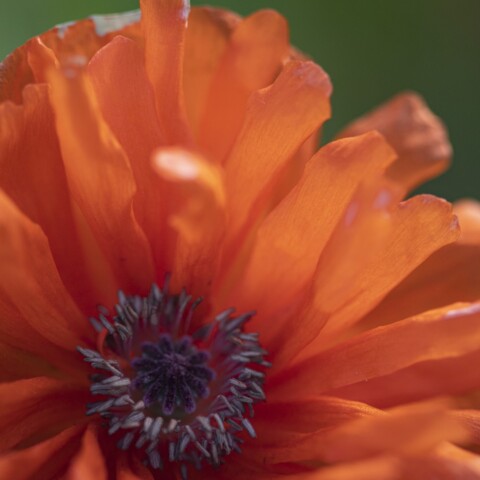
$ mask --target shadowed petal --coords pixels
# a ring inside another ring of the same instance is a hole
[[[77,449],[80,443],[80,437],[83,427],[74,426],[51,438],[26,449],[9,452],[0,457],[0,478],[6,479],[25,480],[35,480],[56,478],[65,467]]]
[[[87,421],[84,413],[85,405],[88,399],[88,391],[68,384],[64,382],[42,377],[0,384],[0,429],[2,433],[0,440],[0,452],[13,447],[26,447],[43,440],[75,424],[80,424]]]
[[[102,480],[107,480],[107,471],[104,458],[98,440],[95,427],[90,425],[84,433],[81,446],[77,455],[73,458],[66,474],[66,479],[71,480],[85,480],[89,479]]]

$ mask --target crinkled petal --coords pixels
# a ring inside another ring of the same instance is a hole
[[[193,7],[190,12],[185,42],[184,76],[183,80],[187,113],[190,126],[195,137],[198,136],[202,112],[204,111],[212,81],[219,67],[221,60],[225,53],[230,36],[232,32],[240,21],[240,17],[234,13],[220,9],[208,7]]]
[[[265,320],[286,307],[292,300],[311,280],[322,251],[359,186],[364,179],[382,170],[395,159],[395,154],[379,134],[374,132],[362,136],[331,143],[320,150],[310,161],[300,181],[289,194],[267,217],[259,227],[250,259],[242,278],[233,291],[230,303],[242,309],[254,304],[258,314],[258,326],[255,330],[260,329],[264,342],[271,331],[271,326]]]
[[[229,225],[223,256],[222,271],[216,281],[217,287],[222,291],[228,291],[232,286],[232,277],[239,273],[238,264],[244,261],[245,249],[249,247],[250,238],[261,219],[272,206],[275,190],[282,182],[283,174],[295,154],[307,138],[328,118],[330,113],[329,98],[331,87],[327,75],[317,66],[310,62],[293,62],[288,64],[272,86],[257,92],[250,97],[245,122],[226,164],[226,182]]]
[[[231,148],[242,126],[249,96],[255,91],[270,85],[278,74],[289,49],[288,28],[285,19],[275,11],[265,10],[255,13],[241,21],[234,29],[217,70],[212,79],[200,126],[199,141],[202,147],[219,162],[223,161]]]
[[[269,397],[271,401],[275,399],[288,399],[302,391],[312,395],[319,395],[334,389],[390,374],[420,362],[463,355],[478,349],[480,338],[480,304],[467,305],[459,304],[428,312],[415,317],[369,331],[337,346],[307,359],[294,366],[287,372],[282,372],[269,387]]]
[[[9,102],[3,103],[0,107],[0,166],[2,173],[0,180],[0,186],[26,215],[41,226],[48,238],[51,250],[61,276],[67,287],[80,305],[85,306],[94,295],[85,266],[85,259],[74,218],[72,205],[55,129],[55,122],[48,96],[48,87],[44,85],[28,85],[23,92],[23,105],[19,106]]]
[[[119,36],[95,54],[88,66],[88,75],[92,82],[103,116],[128,157],[137,187],[134,198],[134,208],[137,220],[145,231],[154,251],[157,268],[166,269],[166,262],[163,251],[166,244],[166,203],[165,192],[158,186],[158,181],[152,171],[150,160],[153,150],[166,143],[165,132],[161,131],[156,112],[154,94],[145,69],[142,50],[132,40]]]
[[[142,13],[141,23],[143,35],[145,40],[145,60],[147,73],[154,90],[156,101],[156,107],[162,129],[166,132],[167,141],[171,144],[191,144],[191,133],[188,127],[185,109],[182,83],[185,35],[190,6],[189,0],[141,0],[140,5]]]
[[[140,42],[139,21],[140,17],[138,11],[103,16],[95,15],[88,19],[62,24],[36,37],[17,49],[0,64],[0,103],[9,100],[21,105],[23,88],[27,85],[35,82],[35,76],[28,59],[31,45],[35,43],[40,39],[46,45],[59,57],[73,56],[78,55],[88,59],[92,57],[99,49],[113,39],[118,33],[135,39]]]
[[[74,350],[80,338],[91,339],[92,333],[87,323],[63,285],[50,251],[48,240],[42,230],[22,213],[4,193],[0,191],[0,298],[6,298],[5,302],[9,301],[13,309],[12,314],[16,310],[23,316],[29,326],[58,347]],[[18,325],[19,330],[26,326],[22,323]],[[28,331],[23,330],[23,335],[29,335]]]
[[[413,93],[404,93],[397,96],[371,113],[355,121],[340,133],[340,137],[358,135],[371,130],[377,130],[384,135],[393,148],[397,151],[399,158],[389,169],[387,173],[388,177],[401,184],[407,189],[412,189],[429,179],[443,172],[449,166],[452,150],[445,127],[438,117],[433,114],[420,96]]]
[[[149,244],[134,215],[133,202],[136,188],[128,158],[103,118],[91,83],[77,65],[63,65],[61,70],[51,66],[47,74],[52,86],[52,101],[57,121],[57,130],[68,180],[73,197],[86,219],[103,253],[108,260],[120,287],[129,291],[142,292],[146,290],[153,280],[153,263]]]
[[[401,203],[392,202],[390,193],[386,190],[386,196],[381,192],[375,199],[372,206],[367,205],[366,211],[360,207],[352,211],[358,216],[351,222],[341,223],[321,256],[311,293],[311,300],[306,300],[302,316],[302,329],[294,329],[295,335],[289,333],[290,343],[282,353],[283,358],[288,358],[289,350],[304,358],[337,341],[343,333],[360,321],[365,314],[370,311],[403,279],[435,251],[455,240],[459,235],[457,218],[452,214],[451,205],[443,200],[427,195],[418,196]],[[346,215],[346,221],[353,216],[351,209]]]
[[[310,62],[293,62],[288,64],[271,87],[256,92],[250,99],[244,125],[226,164],[226,179],[230,205],[229,209],[232,220],[231,228],[235,231],[242,226],[245,221],[254,221],[272,193],[276,185],[277,178],[293,155],[307,138],[330,116],[329,96],[331,92],[331,86],[327,75],[316,65]]]
[[[480,299],[480,205],[473,201],[462,201],[454,205],[454,212],[457,216],[460,224],[461,235],[458,241],[439,250],[421,264],[394,289],[385,298],[382,302],[359,323],[358,329],[362,331],[412,316],[419,312],[426,311],[460,301],[470,302]]]

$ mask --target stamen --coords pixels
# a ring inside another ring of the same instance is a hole
[[[109,434],[116,437],[119,449],[136,449],[152,469],[162,469],[166,461],[178,464],[178,475],[184,480],[188,478],[188,464],[200,469],[205,462],[218,468],[232,452],[241,452],[242,432],[255,439],[256,431],[247,416],[254,417],[254,403],[266,400],[263,388],[265,370],[270,364],[265,359],[267,353],[259,344],[258,334],[244,332],[244,326],[255,313],[249,312],[235,317],[233,308],[220,313],[211,322],[191,332],[192,319],[202,299],[194,300],[184,290],[177,295],[168,294],[168,277],[162,290],[154,283],[147,297],[129,296],[120,291],[113,315],[104,307],[99,307],[98,318],[92,318],[91,323],[100,334],[105,335],[104,354],[86,348],[78,347],[85,360],[98,372],[91,376],[91,394],[102,397],[100,401],[87,405],[86,415],[97,414],[106,419]]]

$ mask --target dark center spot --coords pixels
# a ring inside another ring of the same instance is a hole
[[[195,411],[198,399],[205,398],[209,395],[208,385],[214,377],[214,372],[207,364],[209,357],[207,352],[199,350],[193,345],[190,337],[186,336],[179,339],[173,339],[171,335],[166,334],[161,336],[157,343],[147,342],[142,345],[142,356],[132,360],[132,365],[136,372],[136,376],[133,381],[133,387],[142,392],[144,402],[146,407],[159,407],[165,416],[182,416],[186,413],[189,414]]]

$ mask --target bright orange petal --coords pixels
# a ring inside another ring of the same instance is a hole
[[[461,237],[460,239],[461,243],[466,244],[480,245],[480,202],[472,200],[462,200],[454,203],[454,213],[458,216],[461,228]]]
[[[363,136],[331,143],[320,150],[310,161],[300,181],[290,193],[267,217],[259,228],[249,263],[241,280],[236,286],[230,303],[242,309],[254,304],[259,315],[258,328],[271,332],[271,326],[264,322],[266,328],[262,329],[262,319],[269,318],[286,307],[299,292],[310,282],[322,251],[361,182],[375,173],[381,171],[395,159],[395,154],[381,136],[374,132]]]
[[[0,478],[4,479],[27,480],[32,480],[56,478],[60,474],[78,446],[82,427],[75,426],[70,428],[51,438],[32,447],[21,450],[13,451],[0,456]]]
[[[55,129],[55,121],[48,97],[48,87],[44,85],[28,85],[23,92],[23,106],[18,106],[9,102],[3,103],[0,107],[0,167],[2,171],[0,186],[26,215],[41,226],[47,235],[52,253],[63,280],[69,290],[82,306],[88,304],[94,295],[85,270],[84,260],[76,226],[74,221],[72,205]]]
[[[224,10],[207,7],[194,7],[190,12],[185,42],[185,55],[183,83],[184,87],[186,108],[190,126],[195,136],[197,136],[202,113],[204,110],[212,80],[218,68],[227,46],[231,32],[240,21],[240,17],[233,13]]]
[[[76,456],[72,460],[66,475],[66,480],[85,480],[89,479],[102,480],[107,480],[107,471],[103,454],[100,447],[95,428],[90,426],[84,433],[80,450]]]
[[[369,331],[335,347],[303,361],[275,379],[278,384],[269,384],[269,398],[286,400],[298,395],[298,391],[311,395],[319,395],[334,389],[386,375],[423,361],[445,358],[469,353],[478,349],[480,338],[480,304],[466,305],[460,304],[433,311],[383,327]]]
[[[358,330],[365,330],[396,321],[414,315],[419,312],[426,311],[460,301],[470,302],[480,299],[480,205],[473,201],[462,201],[454,205],[454,212],[457,216],[460,224],[461,235],[457,242],[444,247],[436,252],[409,275],[393,290],[384,299],[358,326]]]
[[[94,56],[88,66],[88,75],[92,82],[103,116],[128,157],[137,186],[134,199],[135,214],[153,246],[157,268],[161,270],[166,270],[164,255],[166,232],[166,202],[165,193],[158,185],[158,181],[152,171],[150,160],[152,152],[158,147],[166,143],[165,132],[161,131],[156,112],[154,94],[145,70],[142,50],[131,40],[118,36]],[[125,121],[128,117],[135,121]],[[112,78],[116,79],[112,85]]]
[[[169,144],[191,144],[191,133],[188,129],[184,104],[182,79],[183,73],[184,46],[186,29],[190,5],[189,0],[141,0],[140,5],[142,13],[141,25],[145,41],[145,55],[147,72],[155,93],[157,113],[162,127],[166,133]]]
[[[413,93],[404,93],[396,97],[364,117],[357,120],[340,133],[340,137],[358,135],[371,130],[377,130],[384,135],[393,148],[397,151],[399,158],[388,170],[388,177],[410,189],[443,172],[449,166],[452,151],[444,125],[429,109],[421,97]]]
[[[0,452],[13,447],[24,448],[39,442],[75,424],[80,424],[87,421],[84,411],[88,396],[88,391],[57,380],[41,377],[0,384],[0,430],[2,434],[0,438]]]
[[[302,144],[330,115],[329,98],[331,87],[328,77],[319,67],[310,62],[293,62],[288,64],[272,86],[257,92],[250,98],[245,123],[226,164],[226,179],[230,205],[231,227],[235,233],[247,220],[253,222],[265,207],[281,173],[294,153],[299,149]]]
[[[327,75],[317,66],[310,62],[291,62],[283,71],[271,87],[258,91],[250,97],[245,123],[226,164],[226,187],[228,194],[229,234],[223,256],[224,261],[223,272],[216,282],[221,291],[228,291],[233,281],[224,277],[238,273],[238,264],[244,260],[245,250],[251,239],[246,237],[254,232],[258,222],[272,206],[276,188],[283,188],[282,182],[283,176],[292,158],[305,141],[330,116],[329,97],[331,87]],[[287,104],[291,107],[285,110]]]
[[[100,15],[95,15],[90,18],[57,26],[26,43],[4,59],[0,64],[0,104],[9,99],[18,104],[22,104],[22,93],[25,86],[35,82],[35,76],[28,59],[31,45],[35,43],[40,39],[46,45],[58,56],[64,58],[68,56],[80,55],[88,59],[92,57],[99,49],[113,39],[116,35],[121,34],[135,39],[140,42],[139,28],[139,12],[127,12],[118,14]]]
[[[91,84],[83,73],[73,64],[60,71],[51,66],[48,77],[52,85],[52,101],[57,120],[57,130],[68,180],[72,194],[91,228],[121,287],[128,291],[141,292],[147,290],[153,279],[153,266],[150,249],[144,233],[140,228],[133,212],[133,200],[136,189],[130,165],[127,157],[102,116]],[[97,167],[102,164],[101,175]]]
[[[85,375],[81,360],[76,352],[66,350],[54,344],[45,338],[44,332],[35,328],[35,320],[24,316],[4,293],[0,293],[0,334],[1,338],[0,353],[1,364],[3,365],[0,381],[8,381],[40,375],[58,377],[67,373],[70,378],[80,382],[84,381]]]
[[[342,388],[331,390],[328,394],[367,403],[378,408],[385,408],[444,395],[464,395],[477,389],[480,384],[480,370],[470,367],[480,362],[480,350],[476,350],[470,353],[456,357],[449,357],[417,363],[389,374],[370,379],[366,382],[362,380]],[[457,372],[462,372],[460,376]]]
[[[240,22],[233,32],[230,38],[217,71],[212,80],[202,116],[199,137],[200,145],[211,155],[220,162],[224,160],[241,128],[245,115],[248,99],[251,93],[272,83],[281,68],[283,60],[288,52],[288,29],[285,19],[275,11],[265,10],[255,13]]]
[[[453,242],[459,235],[457,219],[452,214],[451,205],[443,200],[427,195],[422,195],[385,209],[384,225],[372,230],[371,220],[382,213],[382,209],[367,209],[364,221],[357,227],[346,224],[342,224],[325,249],[319,262],[312,292],[312,302],[308,303],[305,311],[302,330],[296,329],[289,349],[297,348],[297,352],[302,348],[301,357],[305,358],[337,340],[340,334],[360,321],[365,314],[371,310],[404,278],[434,252],[443,246]],[[286,349],[283,355],[288,355]],[[388,198],[384,203],[388,205]]]
[[[49,248],[48,240],[40,228],[19,211],[10,199],[0,190],[0,298],[8,299],[12,306],[24,317],[31,328],[54,344],[73,351],[81,338],[92,338],[92,332],[83,316],[67,292],[60,278]]]

